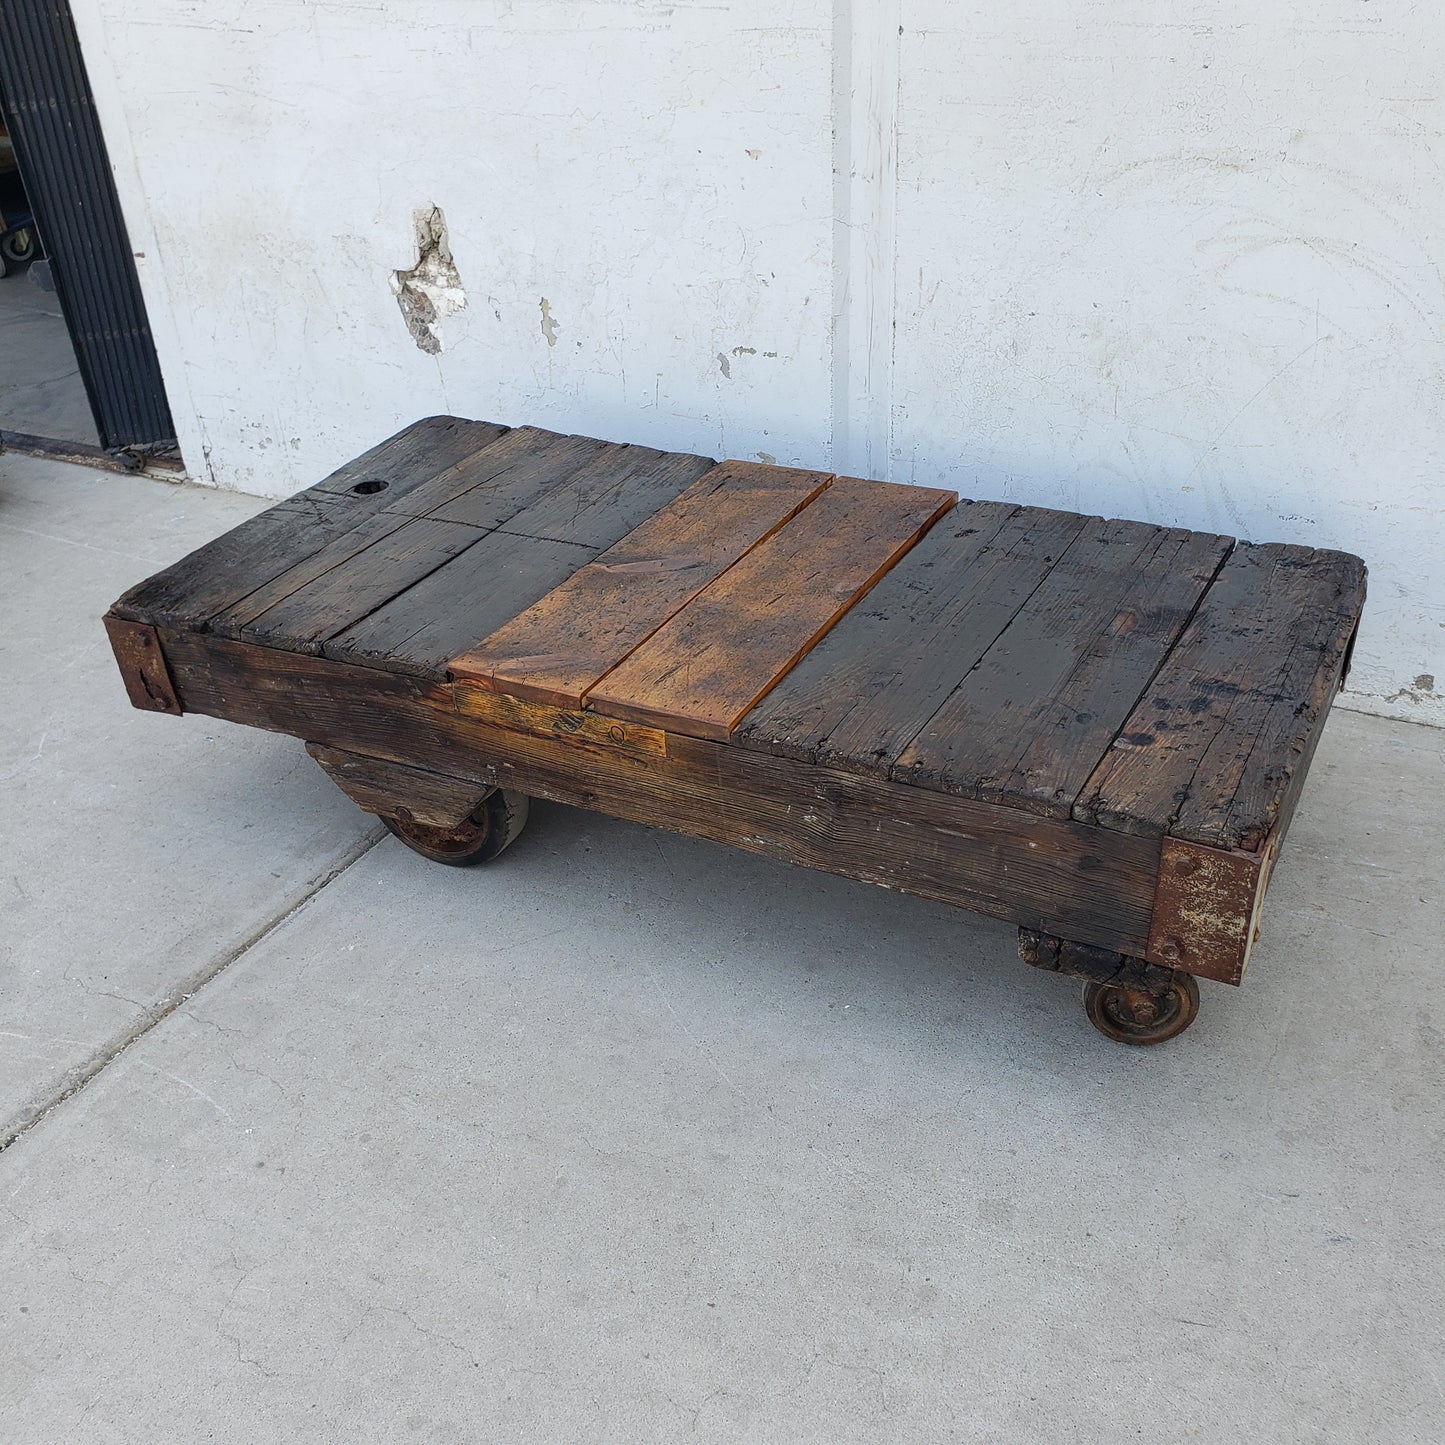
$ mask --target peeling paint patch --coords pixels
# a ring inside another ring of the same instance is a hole
[[[1410,686],[1403,686],[1396,692],[1385,697],[1384,702],[1395,703],[1404,698],[1416,704],[1432,701],[1435,695],[1435,676],[1427,673],[1416,676]]]
[[[550,347],[555,347],[560,324],[553,318],[549,302],[546,297],[540,298],[541,330],[544,337]]]
[[[451,254],[444,215],[439,207],[432,206],[414,212],[418,261],[410,270],[392,272],[390,283],[409,332],[420,350],[432,356],[442,351],[441,321],[467,307],[467,298]]]
[[[718,352],[716,357],[721,373],[723,377],[731,379],[731,368],[729,359],[726,353]]]

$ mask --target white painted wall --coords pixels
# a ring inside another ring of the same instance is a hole
[[[285,496],[408,420],[437,411],[572,429],[627,440],[957,486],[961,491],[1358,551],[1371,565],[1371,596],[1348,700],[1372,710],[1445,725],[1445,526],[1442,248],[1445,19],[1414,0],[1013,0],[735,0],[734,4],[615,0],[72,0],[115,167],[188,466],[202,480]],[[443,208],[469,307],[443,323],[444,351],[432,358],[413,345],[387,282],[414,261],[413,212],[434,204]]]

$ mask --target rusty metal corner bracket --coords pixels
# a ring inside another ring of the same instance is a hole
[[[183,712],[156,629],[152,626],[107,614],[103,619],[130,701],[135,708],[179,716]]]
[[[1258,932],[1258,920],[1276,845],[1271,838],[1259,852],[1227,850],[1168,837],[1162,840],[1159,870],[1146,954],[1148,962],[1235,985],[1240,984]]]

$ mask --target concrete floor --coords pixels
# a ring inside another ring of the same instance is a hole
[[[1199,1023],[1169,1047],[1135,1052],[1103,1041],[1086,1023],[1074,986],[1018,964],[1011,929],[944,908],[559,807],[538,804],[525,837],[490,870],[428,866],[354,811],[294,742],[195,717],[176,720],[129,711],[97,618],[122,587],[261,506],[251,499],[0,457],[0,566],[10,603],[3,654],[0,1111],[21,1134],[0,1156],[0,1431],[7,1442],[518,1440],[1437,1442],[1445,1437],[1445,1300],[1442,1013],[1438,995],[1445,734],[1337,711],[1323,740],[1243,989],[1207,985]]]
[[[54,292],[46,293],[31,281],[29,266],[17,266],[5,277],[0,277],[0,429],[96,446],[99,439],[77,365],[74,350]]]

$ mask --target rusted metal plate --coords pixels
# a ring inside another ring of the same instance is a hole
[[[130,700],[137,709],[180,715],[183,710],[176,694],[156,629],[149,625],[108,615],[103,619]]]
[[[605,717],[591,711],[563,709],[550,704],[527,701],[460,680],[453,685],[457,712],[507,729],[562,740],[576,745],[644,757],[658,758],[667,756],[667,733],[662,729]]]
[[[1268,877],[1272,845],[1260,854],[1226,850],[1166,837],[1161,846],[1160,868],[1146,956],[1149,962],[1232,984],[1240,982],[1258,931],[1258,914]]]

